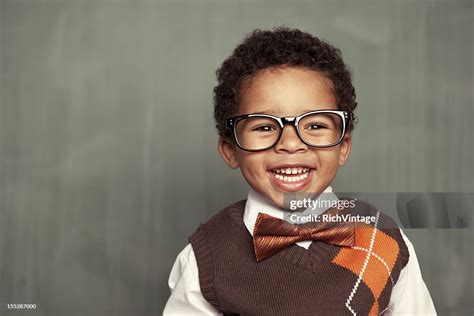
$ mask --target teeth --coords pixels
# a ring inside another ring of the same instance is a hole
[[[284,176],[278,173],[274,176],[278,179],[282,181],[289,182],[291,183],[292,182],[300,181],[308,177],[308,173],[304,173],[298,176]]]
[[[296,168],[289,168],[277,169],[273,169],[273,173],[274,172],[277,174],[296,175],[297,174],[306,174],[310,171],[309,170],[308,168],[298,167],[294,167]]]

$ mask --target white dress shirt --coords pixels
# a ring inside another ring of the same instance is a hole
[[[201,292],[198,274],[198,267],[192,245],[189,243],[177,256],[169,277],[168,283],[171,293],[164,310],[163,315],[223,315],[205,300]],[[400,229],[403,238],[408,248],[409,254],[409,260],[407,264],[402,270],[398,280],[392,290],[390,301],[384,315],[437,315],[429,292],[423,280],[416,255],[412,244]],[[243,221],[249,233],[253,235],[253,230],[258,213],[265,213],[283,220],[283,212],[265,199],[262,195],[251,189],[248,195],[243,216]],[[313,241],[310,240],[297,242],[296,244],[307,249]],[[332,187],[327,187],[325,193],[334,195],[334,199],[338,198],[332,192]]]

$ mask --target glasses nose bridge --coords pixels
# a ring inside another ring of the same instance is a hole
[[[280,117],[280,118],[282,125],[281,131],[278,139],[276,143],[277,144],[280,142],[284,132],[284,127],[287,125],[293,126],[296,136],[299,140],[300,141],[304,143],[298,130],[297,124],[298,120],[298,117],[292,116],[294,117]]]
[[[281,117],[281,120],[283,124],[283,128],[286,125],[292,125],[296,128],[297,117],[293,117],[295,116],[291,117]]]

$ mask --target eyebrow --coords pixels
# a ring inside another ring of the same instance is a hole
[[[261,111],[249,113],[250,114],[268,114],[277,116],[275,112],[271,110],[263,110]]]

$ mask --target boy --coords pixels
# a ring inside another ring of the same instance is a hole
[[[218,71],[218,86],[214,89],[215,117],[219,134],[218,152],[229,167],[239,169],[250,186],[248,198],[228,206],[198,228],[190,238],[190,242],[178,256],[170,274],[169,285],[172,292],[163,313],[167,315],[187,314],[262,315],[322,315],[435,314],[433,303],[422,278],[413,246],[392,220],[365,203],[358,203],[352,214],[370,215],[374,222],[364,225],[345,223],[340,225],[324,224],[303,228],[284,219],[285,195],[306,192],[324,193],[333,197],[331,185],[339,167],[343,166],[350,153],[354,111],[357,104],[350,73],[343,61],[339,50],[307,33],[295,29],[277,28],[271,31],[254,30],[234,51]],[[337,209],[330,208],[323,214],[338,214]]]

